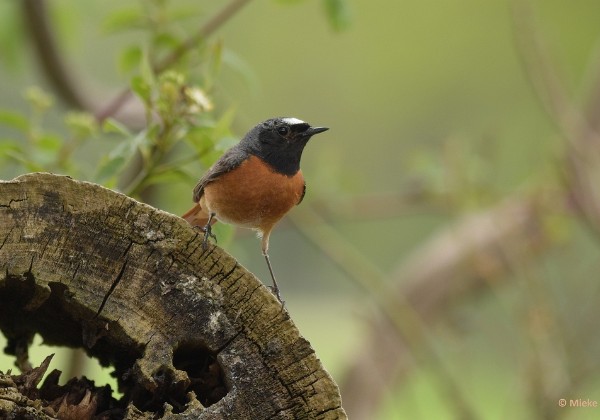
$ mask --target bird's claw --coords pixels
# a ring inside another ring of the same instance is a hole
[[[285,302],[282,298],[278,287],[275,285],[271,285],[273,286],[267,286],[268,288],[275,296],[281,304],[282,306],[282,310],[285,306]]]
[[[212,232],[212,228],[210,224],[210,223],[205,226],[200,228],[204,233],[204,238],[202,243],[202,247],[204,251],[208,248],[209,238],[211,238],[215,240],[215,242],[217,242],[217,238],[215,234],[213,233]]]

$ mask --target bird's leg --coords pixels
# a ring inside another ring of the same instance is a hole
[[[264,255],[272,279],[273,285],[269,287],[272,292],[277,298],[282,305],[282,307],[286,303],[282,300],[278,285],[274,275],[273,271],[268,254],[266,252]]]
[[[282,300],[278,285],[271,265],[268,253],[269,241],[270,232],[272,227],[262,231],[262,252],[264,256],[272,279],[273,285],[269,287],[271,291],[277,298],[281,304],[283,309],[285,302]]]
[[[205,251],[208,247],[209,238],[213,238],[216,243],[217,239],[216,237],[212,232],[212,227],[211,223],[213,218],[216,214],[213,212],[211,212],[208,219],[207,224],[202,228],[201,229],[204,233],[204,238],[202,243],[202,247]]]

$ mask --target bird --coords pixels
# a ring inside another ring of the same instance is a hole
[[[238,143],[226,151],[208,170],[198,181],[193,191],[194,206],[182,216],[188,223],[204,232],[203,249],[207,249],[210,237],[216,240],[211,228],[217,220],[231,225],[256,230],[261,240],[261,250],[266,262],[272,281],[271,290],[282,305],[284,305],[269,257],[269,238],[274,227],[292,208],[303,200],[306,190],[306,184],[300,166],[300,162],[303,150],[312,136],[327,131],[328,127],[314,127],[299,119],[291,117],[269,118],[250,129]]]

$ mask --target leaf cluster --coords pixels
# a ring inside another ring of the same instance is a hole
[[[61,89],[57,88],[48,93],[36,86],[25,88],[24,101],[28,110],[22,111],[0,105],[0,163],[4,168],[4,177],[26,171],[45,171],[62,173],[122,190],[126,194],[139,198],[151,187],[158,184],[185,182],[189,184],[225,150],[237,141],[231,129],[235,114],[233,108],[216,109],[213,95],[218,86],[218,77],[223,61],[224,48],[220,40],[210,40],[206,28],[225,23],[224,14],[217,14],[212,22],[204,16],[204,7],[195,3],[177,3],[167,0],[149,0],[123,6],[110,12],[98,25],[105,36],[116,36],[125,32],[135,35],[135,40],[114,53],[115,66],[125,80],[126,90],[120,94],[135,105],[142,127],[118,116],[118,106],[104,104],[76,111],[61,109]],[[342,29],[347,22],[348,14],[346,2],[341,0],[323,2],[326,15],[334,29]],[[15,43],[23,42],[23,34],[27,29],[26,24],[22,31],[14,31],[18,35],[10,38],[6,32],[0,32],[0,52],[16,52]],[[15,7],[5,7],[5,20],[20,20],[13,15],[24,12]],[[205,27],[193,28],[200,21],[207,21]],[[238,0],[231,3],[226,9],[243,3]],[[80,97],[94,96],[84,89]],[[15,58],[10,65],[15,66],[19,60]],[[50,57],[60,62],[62,57]]]

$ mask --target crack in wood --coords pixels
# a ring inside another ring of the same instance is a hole
[[[29,200],[28,199],[27,195],[25,195],[25,198],[15,199],[13,198],[9,200],[8,204],[0,204],[0,208],[11,208],[12,203],[16,203],[21,202]]]
[[[128,245],[124,251],[121,256],[121,258],[125,257],[129,252],[134,242],[131,239]]]
[[[81,265],[81,264],[80,260],[77,264],[73,273],[71,281],[74,282],[77,274]]]
[[[156,250],[153,247],[148,254],[145,260],[145,263],[148,263],[149,259],[153,256]]]
[[[213,261],[212,265],[208,268],[207,272],[211,272],[219,262],[220,260],[220,256]],[[213,280],[218,274],[222,272],[223,271],[220,271],[218,272],[212,276],[211,276],[210,280]]]
[[[115,289],[121,280],[123,276],[128,263],[128,259],[126,259],[119,273],[111,285],[110,289],[108,291],[105,295],[101,304],[94,318],[97,318],[103,309],[108,299]]]
[[[28,274],[32,274],[33,263],[35,258],[35,254],[34,253],[31,257],[30,265],[27,272]]]
[[[5,237],[2,243],[1,245],[0,243],[0,251],[6,243],[8,239],[12,233],[14,229],[14,227],[11,227],[10,231],[8,233]]]
[[[187,257],[188,259],[192,257],[202,245],[202,241],[200,240],[199,240],[194,248],[188,253]],[[193,242],[199,236],[197,233],[196,235],[192,241],[187,245],[186,244],[186,249],[190,250],[189,249],[189,247]],[[203,253],[202,251],[201,255],[201,257]]]
[[[150,342],[153,338],[158,332],[159,331],[154,330],[146,342],[144,346],[147,347],[148,347],[148,346]]]
[[[217,247],[217,245],[213,245],[211,248],[210,246],[205,250],[203,250],[200,256],[202,258],[208,258],[214,251]],[[202,242],[199,244],[202,245]]]
[[[224,273],[222,279],[217,283],[220,284],[221,284],[223,280],[228,279],[238,267],[237,261],[233,266],[228,272]]]
[[[48,235],[48,238],[44,245],[43,244],[41,251],[40,256],[41,258],[44,254],[45,255],[46,250],[51,242],[54,238],[54,236],[52,235]]]
[[[192,239],[187,242],[185,248],[187,248],[198,238],[199,234],[196,230],[197,229],[193,229],[196,231],[194,237],[193,235]],[[195,249],[197,249],[196,247]]]
[[[316,415],[323,415],[330,412],[342,410],[342,406],[341,405],[337,405],[328,409],[323,410],[316,412]]]
[[[149,287],[147,291],[141,293],[140,295],[140,299],[144,299],[150,292],[158,287],[158,284],[154,283],[155,284],[152,284],[150,288]]]
[[[294,378],[294,381],[289,382],[285,383],[290,386],[294,384],[299,384],[300,387],[307,385],[313,385],[319,381],[320,379],[317,374],[318,373],[316,370],[312,370],[302,376]],[[285,368],[289,368],[292,366],[300,364],[301,360],[295,361]],[[302,382],[309,379],[309,382],[303,383]]]
[[[247,324],[249,329],[253,329],[260,318],[256,316],[259,313],[263,310],[266,305],[267,304],[263,304],[258,306],[256,311],[252,314],[252,317],[248,317],[246,318],[251,319],[255,320],[251,322],[246,319],[242,319],[243,323]],[[237,315],[236,320],[240,317],[238,316]]]
[[[238,268],[238,263],[236,262],[233,266],[231,270],[224,272],[222,267],[218,272],[217,272],[210,276],[209,279],[210,281],[214,280],[218,277],[220,276],[222,278],[216,283],[220,285],[224,280],[228,279],[231,274]],[[216,261],[215,260],[209,269],[208,272],[212,271],[213,269],[217,264],[220,260],[220,256]]]
[[[238,337],[244,333],[244,328],[242,328],[239,330],[229,339],[221,346],[216,350],[215,354],[218,354],[222,352],[228,347],[230,346],[232,342],[236,340]]]
[[[236,306],[237,306],[241,307],[243,303],[245,303],[251,300],[252,296],[256,293],[256,291],[262,288],[264,286],[261,284],[254,287],[256,288],[250,289],[246,287],[246,291],[242,294],[238,300],[236,300]],[[244,276],[239,276],[238,278],[234,280],[233,284],[238,284],[238,280],[242,278]],[[235,294],[235,291],[231,292]]]

